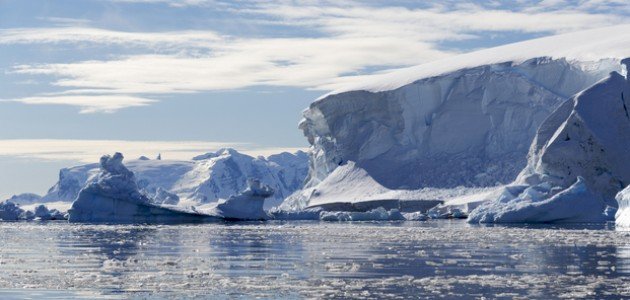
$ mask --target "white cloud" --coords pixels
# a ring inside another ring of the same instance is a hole
[[[206,48],[211,47],[212,43],[218,42],[222,39],[220,35],[212,31],[179,31],[157,32],[127,32],[85,27],[53,27],[49,28],[16,28],[0,29],[0,44],[24,44],[47,43],[86,43],[109,44],[128,46],[135,46],[169,48],[188,48],[193,47]]]
[[[301,2],[247,2],[237,7],[213,1],[191,0],[168,2],[157,0],[120,0],[119,2],[154,2],[178,6],[211,6],[231,14],[245,24],[270,24],[299,29],[296,36],[282,38],[267,36],[253,38],[226,36],[210,30],[163,32],[127,32],[81,27],[47,28],[17,28],[0,30],[0,44],[49,43],[90,43],[148,48],[146,53],[113,58],[65,63],[16,65],[12,73],[53,76],[52,85],[68,88],[62,95],[40,95],[21,102],[75,105],[83,107],[83,112],[112,111],[125,107],[122,102],[135,106],[149,104],[145,98],[127,99],[107,109],[104,104],[85,106],[88,101],[68,96],[75,94],[113,94],[111,101],[115,102],[125,95],[185,93],[235,89],[254,86],[289,86],[324,90],[341,82],[355,79],[371,71],[419,64],[447,57],[455,53],[439,48],[440,42],[473,39],[483,31],[500,32],[557,33],[616,24],[624,21],[623,17],[610,12],[590,13],[583,7],[596,5],[591,0],[573,7],[557,0],[540,2],[545,9],[535,9],[531,6],[515,4],[514,10],[502,10],[455,2],[438,2],[427,4],[427,8],[380,7],[354,2],[305,1]],[[97,96],[95,103],[103,103],[108,100],[102,96]],[[602,6],[614,6],[613,1],[606,1]]]
[[[144,106],[157,101],[150,99],[124,95],[73,95],[69,96],[48,96],[28,97],[15,99],[3,100],[2,101],[18,102],[30,105],[67,105],[80,107],[80,113],[93,113],[100,112],[111,113],[123,108],[132,107]]]
[[[50,139],[13,139],[11,140],[0,140],[0,156],[50,160],[63,160],[78,161],[86,163],[96,163],[102,155],[117,152],[123,153],[127,159],[134,159],[143,155],[152,158],[161,153],[163,159],[184,160],[189,160],[194,156],[227,147],[234,148],[244,153],[255,156],[261,155],[266,156],[284,151],[293,152],[307,149],[303,148],[284,148],[278,147],[272,148],[243,143],[217,142],[191,141],[136,141],[114,140],[72,140]]]

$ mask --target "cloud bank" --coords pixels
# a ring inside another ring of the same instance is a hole
[[[203,9],[214,9],[230,15],[249,26],[279,26],[294,34],[281,37],[272,32],[251,36],[233,36],[220,33],[221,29],[148,32],[125,31],[77,26],[38,28],[9,28],[0,30],[0,45],[76,45],[91,44],[130,49],[129,54],[105,58],[59,63],[25,64],[14,66],[9,73],[30,76],[50,76],[52,86],[66,89],[59,95],[40,95],[14,100],[29,104],[53,104],[78,106],[83,113],[115,111],[127,107],[147,105],[154,101],[137,95],[192,93],[263,86],[295,87],[327,91],[341,83],[353,82],[375,71],[420,64],[457,54],[457,49],[448,49],[440,46],[447,42],[478,39],[489,32],[500,33],[518,32],[548,34],[561,33],[622,23],[627,19],[626,12],[616,1],[584,1],[577,4],[561,1],[545,1],[529,6],[516,3],[508,9],[489,2],[484,5],[454,2],[429,2],[423,7],[386,6],[344,1],[324,1],[288,2],[283,1],[243,2],[237,5],[224,2],[197,0],[174,1],[144,0],[118,0],[121,5],[132,2],[148,5],[168,5],[176,9],[193,6]]]

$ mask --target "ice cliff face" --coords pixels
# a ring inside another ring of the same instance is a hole
[[[248,178],[258,178],[263,184],[268,185],[276,191],[265,203],[266,208],[277,205],[287,196],[301,187],[308,170],[306,153],[300,151],[294,154],[286,153],[272,155],[267,158],[260,157],[256,158],[240,153],[232,149],[222,149],[196,157],[190,161],[154,160],[142,159],[129,161],[125,165],[134,173],[140,191],[158,204],[176,204],[181,201],[191,205],[211,203],[221,199],[226,199],[246,189]],[[43,198],[45,202],[56,201],[73,201],[77,196],[79,191],[86,183],[93,182],[99,172],[99,164],[90,164],[60,170],[59,180]]]
[[[542,121],[571,96],[604,78],[612,71],[622,71],[619,60],[630,55],[630,24],[537,39],[474,52],[370,77],[365,81],[344,84],[311,104],[299,126],[311,145],[310,169],[304,191],[311,189],[312,193],[298,193],[288,198],[287,207],[307,206],[318,195],[319,185],[339,167],[351,161],[380,185],[390,190],[415,190],[422,188],[484,187],[512,182],[526,165],[529,147]],[[344,199],[329,199],[336,202]]]
[[[615,217],[617,226],[626,227],[630,227],[630,185],[617,194],[616,198],[619,208],[617,212]]]
[[[555,111],[540,127],[532,145],[529,163],[512,186],[507,186],[502,195],[476,208],[469,216],[469,222],[593,222],[611,220],[616,206],[615,195],[624,187],[630,183],[630,114],[628,110],[630,103],[626,95],[630,95],[630,80],[616,72],[612,72],[610,76],[578,94]]]
[[[471,187],[488,186],[512,181],[525,165],[529,147],[538,127],[547,116],[573,94],[596,82],[611,70],[620,68],[608,60],[591,63],[573,62],[561,59],[536,58],[519,64],[503,63],[455,71],[446,75],[422,79],[394,90],[379,92],[356,91],[330,95],[313,103],[305,112],[300,126],[311,145],[310,167],[306,188],[315,187],[338,167],[352,161],[378,183],[388,189],[416,189],[425,187],[450,188],[462,185]],[[306,204],[311,200],[299,199]]]

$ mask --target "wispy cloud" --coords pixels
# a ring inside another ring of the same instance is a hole
[[[50,139],[12,139],[10,140],[0,140],[0,156],[50,160],[78,161],[86,163],[96,163],[102,155],[117,152],[123,153],[127,159],[135,159],[143,155],[152,158],[161,153],[163,159],[182,160],[189,160],[194,156],[227,147],[236,149],[244,153],[255,156],[266,156],[284,151],[294,152],[305,148],[284,148],[278,147],[272,148],[243,143],[193,141],[138,141],[116,140],[72,140]]]
[[[80,107],[80,113],[98,113],[96,112],[112,113],[122,108],[144,106],[156,101],[155,100],[133,96],[119,95],[72,95],[68,96],[49,96],[29,97],[5,100],[0,100],[1,101],[19,102],[30,105],[64,105]]]
[[[462,4],[458,2],[432,2],[421,8],[377,6],[354,2],[308,1],[296,3],[282,1],[244,2],[239,7],[216,1],[188,0],[171,2],[158,0],[119,0],[118,2],[135,2],[184,6],[202,6],[220,9],[245,23],[282,26],[299,29],[297,36],[279,38],[274,36],[250,37],[228,36],[213,30],[150,32],[127,32],[85,27],[39,28],[13,28],[0,30],[0,44],[75,43],[88,43],[147,48],[146,53],[119,57],[66,63],[30,64],[15,66],[12,73],[51,76],[53,85],[67,88],[66,94],[102,94],[123,95],[110,98],[114,102],[130,95],[186,93],[244,88],[254,86],[288,86],[323,90],[373,71],[419,64],[447,57],[456,53],[439,47],[444,42],[478,38],[484,32],[560,33],[615,24],[625,21],[623,16],[609,10],[584,10],[585,6],[594,7],[594,0],[572,6],[560,1],[543,1],[539,4],[549,8],[543,10],[517,4],[509,10],[487,5]],[[85,106],[87,102],[71,97],[39,95],[22,102],[75,105],[83,107],[82,112],[113,111],[125,107],[123,103],[135,106],[148,104],[147,99],[128,99],[106,109],[101,106]],[[613,1],[605,1],[604,6],[614,7]],[[98,96],[99,102],[105,102],[107,98]]]

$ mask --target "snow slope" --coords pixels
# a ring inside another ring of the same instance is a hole
[[[348,188],[357,180],[321,183],[339,167],[352,162],[367,174],[366,180],[378,183],[377,190],[381,187],[405,193],[425,188],[447,189],[462,186],[470,188],[490,187],[511,182],[526,165],[529,147],[541,123],[557,108],[574,94],[604,78],[612,71],[620,71],[619,58],[630,54],[630,24],[528,41],[470,53],[373,77],[358,85],[344,87],[315,101],[303,112],[304,118],[299,125],[312,147],[307,181],[303,190],[289,197],[286,207],[308,207],[311,201],[322,204],[315,199],[320,188],[332,189],[327,184]],[[374,191],[365,190],[366,194],[355,193],[352,201],[370,200]],[[330,202],[344,199],[329,197]],[[420,194],[416,198],[427,199]]]
[[[630,227],[630,185],[620,192],[618,194],[616,197],[617,203],[618,201],[619,209],[615,217],[617,226],[626,227]]]
[[[146,195],[158,204],[169,204],[196,205],[216,202],[220,199],[226,199],[238,193],[247,188],[247,179],[251,177],[259,179],[262,183],[270,186],[277,192],[265,202],[265,207],[271,207],[277,205],[287,196],[301,187],[307,172],[307,154],[300,151],[294,154],[287,153],[255,158],[238,152],[232,149],[220,149],[222,150],[201,155],[190,161],[158,160],[139,159],[126,162],[126,166],[135,174],[139,188]],[[41,202],[64,201],[73,201],[82,187],[88,182],[92,182],[99,171],[99,164],[88,164],[61,170],[58,181],[43,198]]]
[[[491,223],[496,222],[600,222],[612,219],[614,210],[618,206],[614,196],[630,182],[630,101],[625,95],[630,95],[630,80],[615,71],[610,76],[589,88],[579,93],[556,110],[541,126],[532,144],[530,157],[528,165],[519,176],[513,185],[507,187],[501,196],[483,204],[470,213],[469,222]]]

